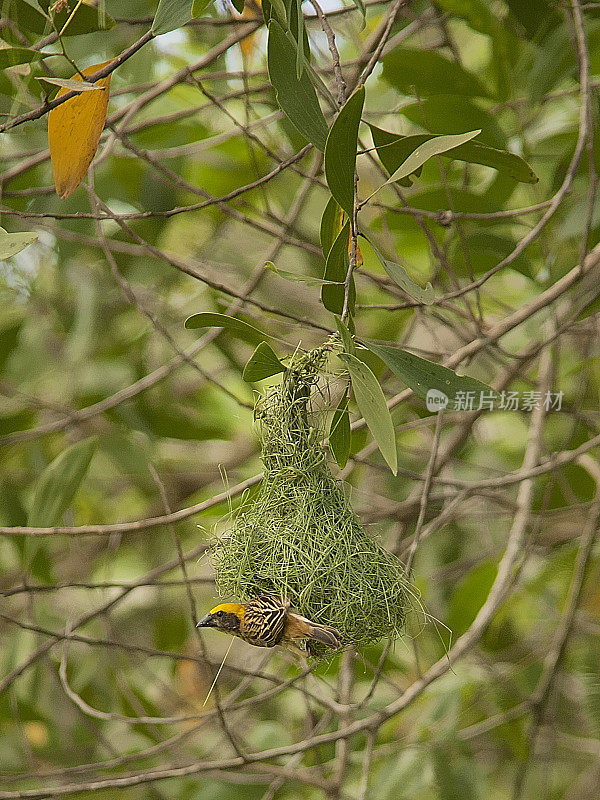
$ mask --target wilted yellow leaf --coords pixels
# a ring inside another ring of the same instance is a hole
[[[95,85],[104,87],[104,91],[86,91],[60,105],[49,112],[48,125],[49,147],[53,167],[56,192],[63,199],[69,197],[81,182],[96,152],[101,134],[105,124],[108,104],[111,74],[95,82]],[[88,67],[82,71],[84,75],[91,75],[111,62],[108,61]],[[63,87],[56,96],[60,97],[69,90]],[[76,81],[83,80],[79,74],[72,77]]]

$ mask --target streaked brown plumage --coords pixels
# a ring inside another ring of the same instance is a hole
[[[334,649],[340,648],[343,644],[341,636],[334,628],[311,621],[291,610],[290,600],[273,595],[264,594],[258,596],[245,604],[227,603],[216,606],[199,622],[197,627],[213,627],[241,638],[250,644],[261,647],[272,647],[279,645],[306,656],[306,651],[297,646],[296,642],[318,642]]]

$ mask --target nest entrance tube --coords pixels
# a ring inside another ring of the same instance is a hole
[[[250,505],[239,512],[231,530],[218,539],[213,550],[213,560],[219,592],[246,600],[262,593],[274,593],[288,598],[300,613],[313,620],[337,628],[346,644],[365,645],[386,637],[398,636],[403,627],[410,589],[402,563],[378,543],[362,526],[352,508],[341,483],[331,475],[321,443],[322,431],[311,423],[310,396],[325,358],[324,350],[319,349],[304,356],[286,372],[280,385],[270,388],[256,404],[255,415],[259,427],[264,476],[259,492]]]

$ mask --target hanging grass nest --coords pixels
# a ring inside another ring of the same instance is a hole
[[[212,553],[219,592],[246,600],[262,593],[274,593],[288,598],[299,612],[309,618],[337,628],[346,644],[365,645],[401,632],[411,591],[401,562],[366,532],[353,510],[341,484],[331,474],[321,445],[322,431],[310,412],[310,397],[327,354],[322,348],[303,356],[284,373],[282,383],[270,389],[255,405],[255,418],[259,425],[264,476],[258,495],[238,513],[231,531],[217,539]]]

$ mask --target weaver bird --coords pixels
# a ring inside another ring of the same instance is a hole
[[[291,604],[289,600],[277,596],[264,594],[258,596],[245,604],[227,603],[216,606],[202,619],[198,622],[197,627],[213,627],[241,638],[248,643],[260,647],[272,647],[280,645],[306,657],[306,651],[297,646],[296,642],[317,642],[334,649],[340,648],[343,644],[341,634],[333,628],[310,620],[290,610]]]

